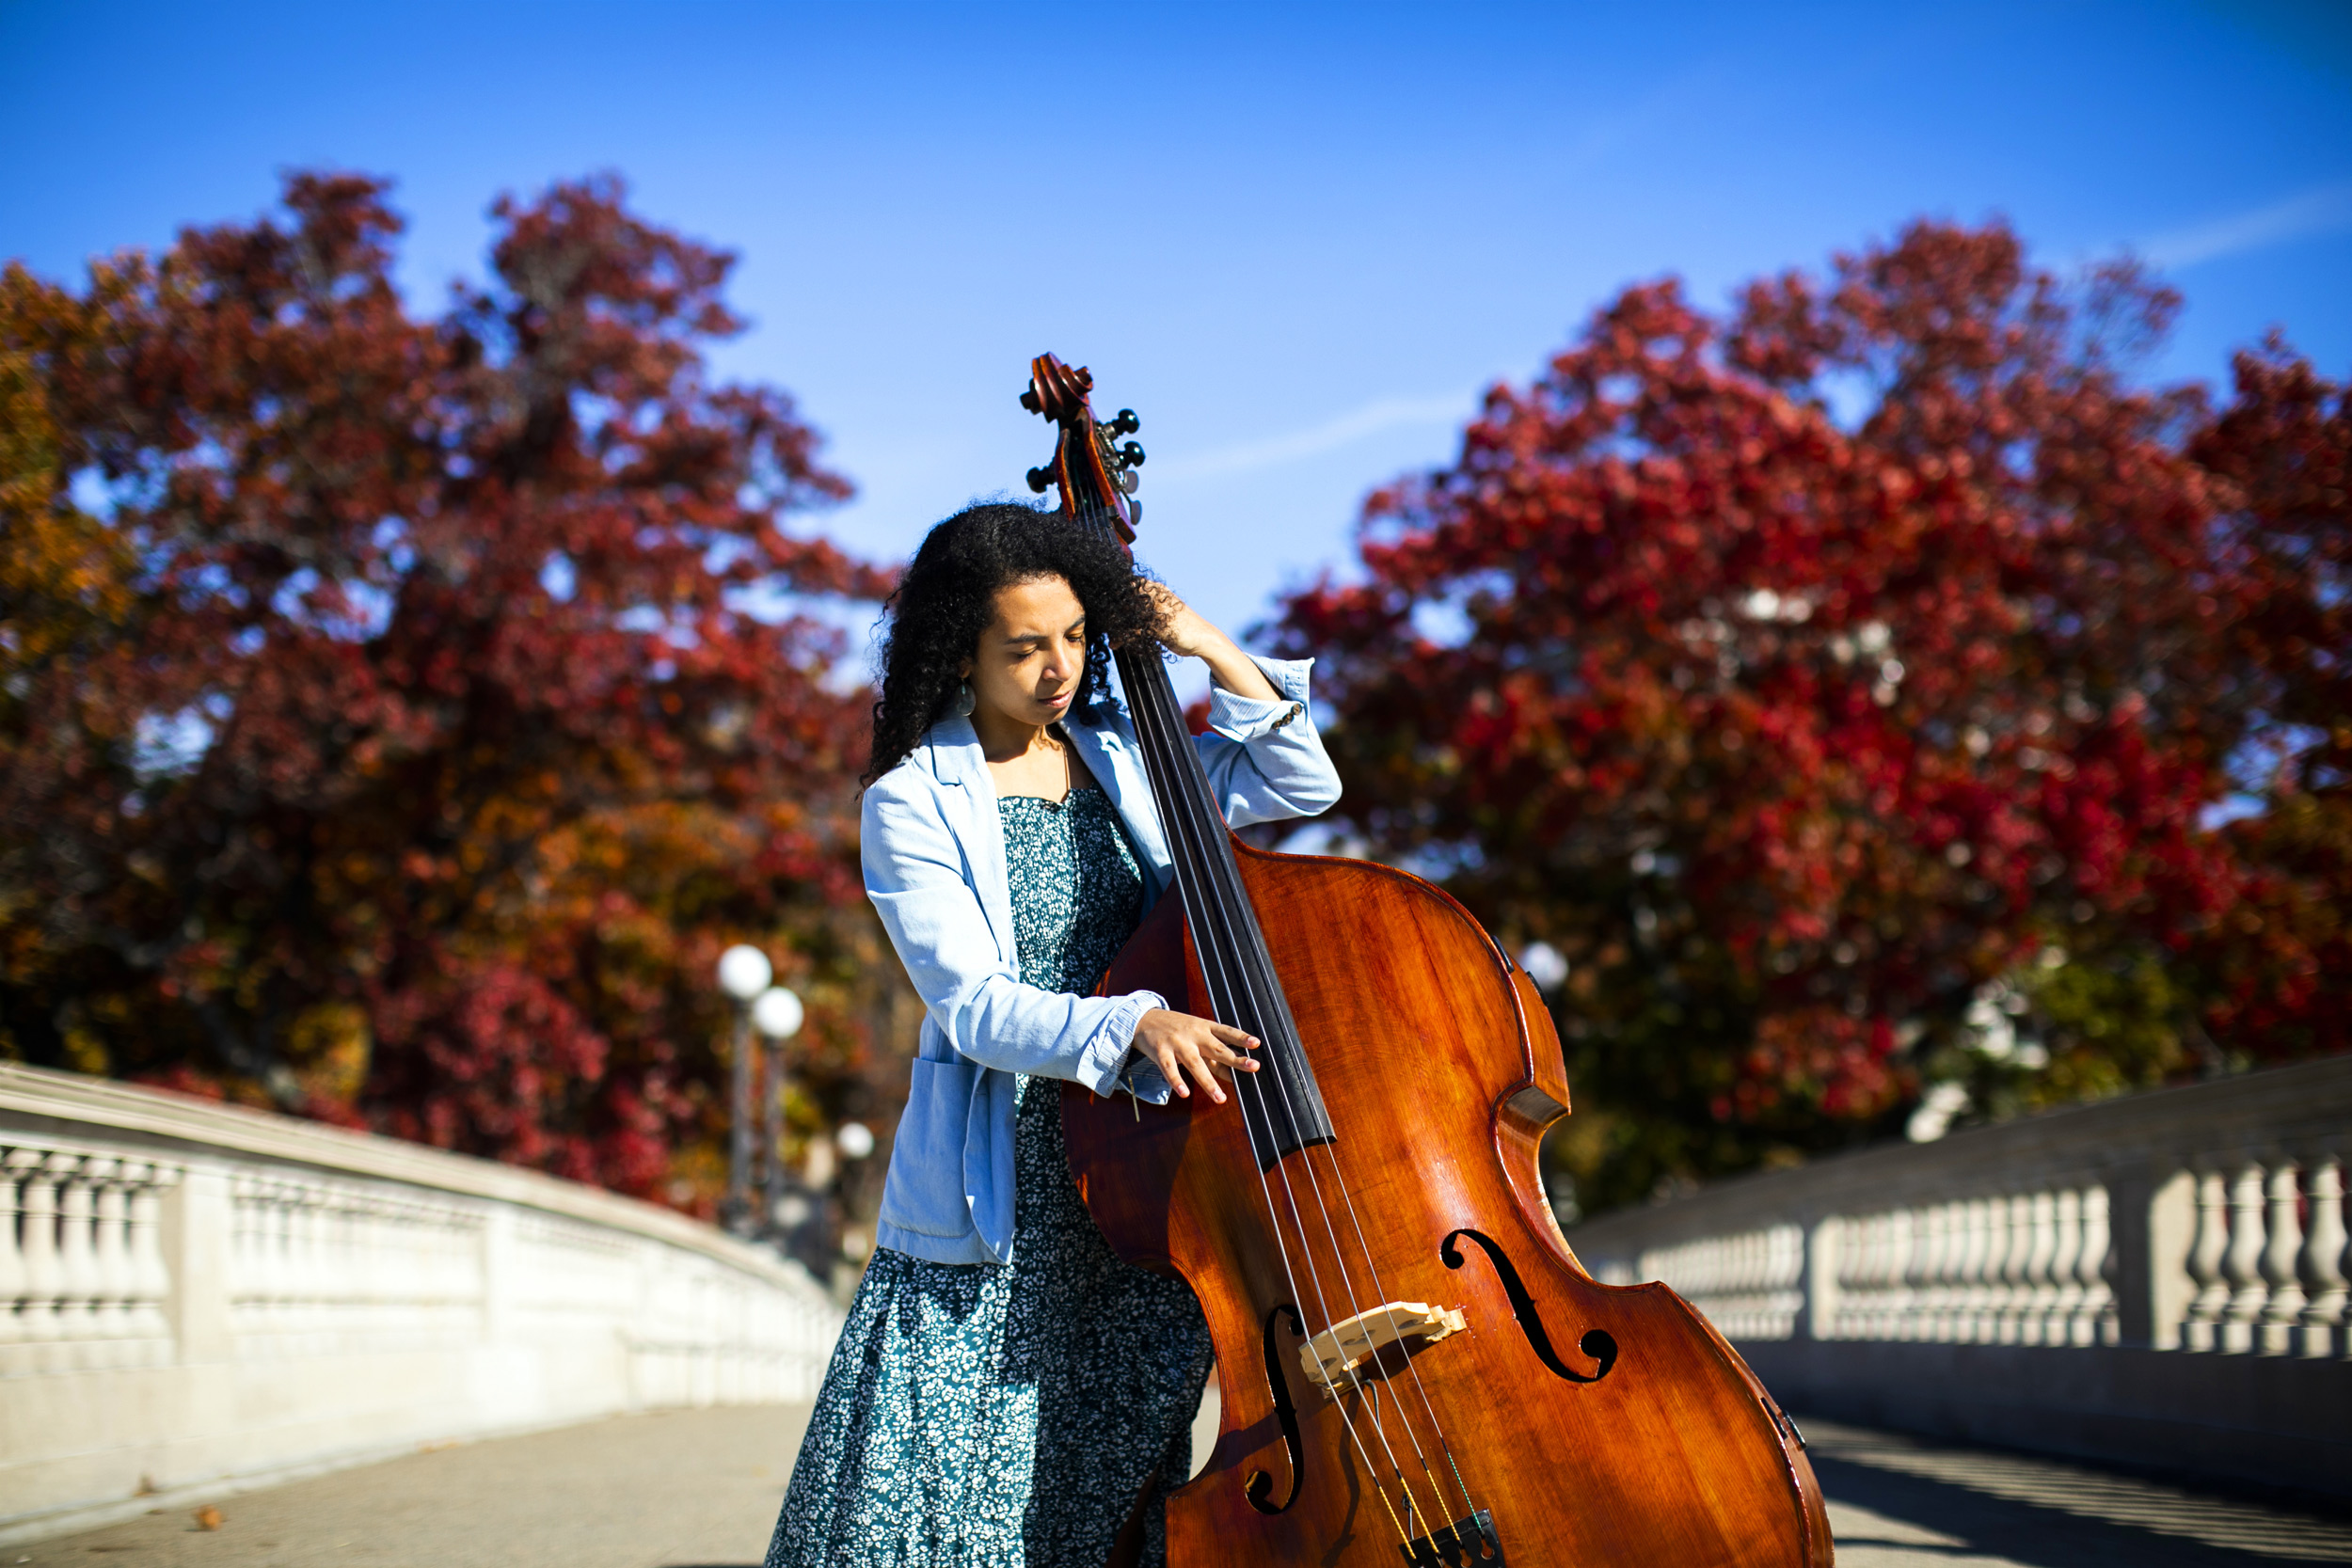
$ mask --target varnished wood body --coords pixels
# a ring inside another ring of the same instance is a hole
[[[1403,1299],[1462,1308],[1470,1325],[1411,1358],[1475,1503],[1491,1513],[1511,1567],[1826,1568],[1833,1557],[1825,1513],[1807,1460],[1763,1388],[1713,1329],[1665,1286],[1604,1287],[1582,1273],[1553,1221],[1538,1182],[1536,1146],[1569,1101],[1557,1041],[1536,994],[1464,909],[1421,879],[1368,863],[1272,854],[1237,845],[1242,872],[1340,1139],[1335,1148],[1291,1154],[1265,1175],[1279,1204],[1288,1183],[1308,1221],[1306,1244],[1286,1226],[1296,1289],[1286,1275],[1236,1101],[1216,1107],[1202,1096],[1140,1111],[1067,1085],[1063,1112],[1072,1166],[1095,1222],[1122,1258],[1183,1275],[1201,1302],[1215,1343],[1222,1392],[1222,1427],[1205,1471],[1168,1499],[1171,1567],[1398,1564],[1399,1538],[1346,1432],[1343,1409],[1369,1441],[1365,1393],[1331,1403],[1305,1382],[1280,1306],[1295,1303],[1310,1335],[1351,1313],[1308,1176],[1311,1165],[1354,1275],[1359,1306]],[[1110,971],[1108,990],[1153,989],[1183,1008],[1212,1011],[1173,896],[1159,905]],[[1445,1237],[1467,1227],[1491,1239],[1512,1260],[1566,1370],[1589,1376],[1597,1364],[1577,1347],[1589,1330],[1604,1330],[1618,1346],[1614,1366],[1595,1383],[1564,1381],[1540,1359],[1485,1252],[1464,1242],[1458,1270],[1439,1257]],[[1265,1326],[1271,1314],[1305,1458],[1294,1476],[1266,1372]],[[1394,1375],[1390,1434],[1401,1450],[1401,1415],[1428,1444],[1431,1425],[1409,1377]],[[1376,1294],[1334,1183],[1334,1155],[1379,1280]],[[1248,1481],[1262,1470],[1271,1481],[1267,1513],[1249,1500]]]

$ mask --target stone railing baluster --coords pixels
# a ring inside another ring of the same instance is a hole
[[[2298,1276],[2306,1301],[2301,1317],[2298,1351],[2308,1358],[2335,1358],[2346,1354],[2345,1334],[2347,1297],[2345,1263],[2347,1235],[2344,1215],[2344,1187],[2341,1154],[2335,1148],[2326,1148],[2310,1160],[2307,1188],[2310,1218],[2298,1264]]]
[[[1870,1270],[1873,1302],[1867,1331],[1872,1339],[1893,1338],[1901,1307],[1902,1288],[1901,1277],[1907,1237],[1907,1214],[1901,1210],[1888,1210],[1874,1216],[1875,1233],[1874,1254]]]
[[[1836,1243],[1830,1253],[1833,1262],[1830,1297],[1836,1307],[1829,1328],[1829,1335],[1841,1339],[1858,1338],[1867,1310],[1863,1272],[1866,1253],[1863,1221],[1849,1216],[1836,1221]]]
[[[1880,1315],[1878,1333],[1883,1338],[1897,1338],[1912,1314],[1912,1302],[1908,1280],[1915,1243],[1915,1212],[1904,1207],[1888,1212],[1886,1252],[1879,1273],[1884,1303]]]
[[[1776,1227],[1774,1234],[1777,1259],[1775,1277],[1777,1333],[1785,1337],[1793,1337],[1804,1307],[1803,1291],[1806,1241],[1804,1230],[1794,1224]]]
[[[36,1157],[28,1149],[0,1148],[0,1357],[6,1357],[6,1348],[24,1337],[20,1313],[28,1290],[23,1248],[19,1238],[21,1204],[20,1194],[24,1170]],[[0,1359],[0,1372],[13,1370],[5,1359]]]
[[[167,1306],[174,1284],[162,1249],[161,1218],[165,1194],[178,1182],[180,1172],[167,1166],[142,1164],[127,1196],[126,1240],[130,1257],[132,1290],[128,1304],[129,1332],[152,1345],[169,1338],[172,1331]]]
[[[1976,1317],[1976,1332],[1968,1336],[1976,1345],[1998,1345],[2002,1338],[2002,1322],[2009,1307],[2009,1247],[2014,1240],[2009,1232],[2009,1194],[1985,1199],[1985,1264],[1979,1274],[1980,1291]]]
[[[1904,1282],[1912,1308],[1900,1329],[1900,1337],[1907,1339],[1931,1339],[1938,1305],[1936,1270],[1942,1241],[1940,1207],[1931,1205],[1914,1210],[1913,1244],[1905,1264]]]
[[[803,1269],[684,1216],[540,1174],[116,1083],[0,1062],[0,1540],[71,1532],[146,1510],[150,1494],[240,1486],[293,1466],[326,1466],[436,1442],[618,1413],[677,1397],[721,1402],[809,1397],[822,1373],[840,1316]],[[1788,1334],[1788,1239],[1761,1225],[1731,1250],[1708,1239],[1688,1251],[1730,1286],[1724,1302],[1744,1332]]]
[[[249,1307],[257,1266],[258,1243],[256,1231],[257,1217],[252,1198],[255,1178],[240,1171],[230,1179],[228,1227],[229,1239],[226,1260],[225,1294],[232,1314],[241,1314]]]
[[[1844,1221],[1835,1215],[1814,1221],[1804,1233],[1802,1320],[1804,1338],[1834,1339],[1840,1338],[1839,1322],[1843,1310],[1838,1283],[1839,1255]]]
[[[65,1284],[59,1255],[58,1185],[80,1164],[77,1158],[42,1152],[27,1166],[21,1187],[21,1231],[25,1292],[20,1308],[23,1339],[44,1346],[60,1338],[59,1302]]]
[[[1807,1237],[1798,1226],[1779,1226],[1642,1252],[1629,1269],[1602,1262],[1599,1277],[1663,1281],[1730,1338],[1786,1339],[1795,1333],[1798,1319],[1805,1309]]]
[[[1935,1304],[1932,1338],[1942,1343],[1960,1339],[1965,1309],[1965,1276],[1967,1265],[1968,1233],[1965,1202],[1951,1200],[1934,1206],[1941,1231],[1935,1273]]]
[[[1955,1200],[1937,1203],[1931,1210],[1931,1275],[1929,1313],[1924,1337],[1938,1342],[1950,1342],[1958,1338],[1957,1326],[1964,1302],[1961,1282],[1965,1261],[1967,1241],[1964,1204]]]
[[[2352,1058],[2328,1058],[1957,1132],[1931,1145],[1886,1145],[1723,1184],[1668,1203],[1589,1218],[1567,1232],[1580,1258],[1607,1277],[1639,1277],[1623,1259],[1657,1260],[1671,1282],[1706,1283],[1705,1259],[1726,1256],[1735,1265],[1709,1298],[1692,1297],[1741,1349],[1775,1398],[1831,1418],[1912,1421],[2026,1447],[2064,1443],[2136,1464],[2192,1463],[2249,1480],[2351,1494],[2341,1413],[2352,1401],[2352,1219],[2345,1216],[2346,1148],[2352,1147]],[[1798,1312],[1780,1311],[1785,1267],[1774,1227],[1797,1219],[1804,1227]],[[2262,1360],[2290,1356],[2306,1366],[2263,1370]]]
[[[92,1239],[96,1285],[91,1323],[96,1336],[119,1345],[129,1338],[129,1307],[133,1284],[128,1249],[127,1180],[131,1170],[123,1161],[105,1161],[94,1193]],[[121,1365],[126,1358],[119,1354],[112,1359]]]
[[[1726,1298],[1727,1316],[1742,1324],[1740,1332],[1752,1337],[1756,1331],[1752,1301],[1758,1276],[1758,1237],[1752,1233],[1734,1238],[1722,1249],[1724,1270],[1718,1282],[1718,1289]]]
[[[2006,1205],[2008,1231],[2001,1275],[2002,1288],[1997,1338],[2000,1343],[2020,1343],[2033,1291],[2029,1275],[2035,1239],[2032,1194],[2012,1191]]]
[[[2197,1228],[2186,1270],[2198,1291],[2189,1305],[2180,1341],[2187,1351],[2209,1352],[2221,1349],[2220,1322],[2232,1291],[2223,1271],[2229,1249],[2229,1185],[2218,1164],[2201,1164],[2196,1167]]]
[[[2023,1208],[2027,1201],[2012,1191],[1994,1201],[1992,1212],[1996,1245],[1997,1265],[1990,1275],[1991,1297],[1987,1341],[2000,1343],[2016,1343],[2023,1275],[2030,1245],[2030,1232]]]
[[[2079,1253],[2084,1240],[2083,1193],[2070,1187],[2055,1194],[2052,1199],[2054,1244],[2042,1269],[2042,1303],[2037,1314],[2040,1344],[2070,1345],[2074,1314],[2082,1290],[2076,1272]]]
[[[1988,1337],[1984,1330],[1991,1318],[1993,1291],[1988,1273],[1997,1267],[1991,1198],[1978,1197],[1965,1200],[1961,1216],[1964,1236],[1962,1264],[1957,1283],[1953,1340],[1965,1343],[1977,1342]]]
[[[2247,1354],[2254,1348],[2254,1324],[2260,1317],[2268,1292],[2263,1275],[2266,1201],[2264,1167],[2249,1153],[2236,1162],[2236,1173],[2230,1183],[2230,1243],[2222,1270],[2230,1293],[2221,1320],[2221,1349],[2230,1354]]]
[[[1848,1216],[1840,1222],[1836,1253],[1839,1264],[1838,1320],[1842,1338],[1854,1340],[1870,1337],[1876,1301],[1872,1277],[1874,1232],[1868,1216]]]
[[[2057,1292],[2052,1272],[2058,1243],[2055,1195],[2043,1189],[2033,1193],[2025,1199],[2025,1219],[2027,1234],[2026,1255],[2019,1285],[2018,1338],[2022,1343],[2040,1344]]]
[[[2298,1275],[2298,1263],[2305,1244],[2300,1214],[2302,1193],[2297,1163],[2280,1154],[2271,1161],[2267,1180],[2265,1245],[2260,1265],[2266,1294],[2258,1324],[2255,1348],[2265,1355],[2293,1354],[2298,1337],[2296,1329],[2306,1303]]]
[[[1885,1228],[1883,1216],[1870,1213],[1850,1223],[1847,1233],[1851,1261],[1846,1276],[1850,1282],[1843,1296],[1848,1338],[1875,1338],[1883,1309],[1882,1274]]]
[[[2078,1291],[2066,1342],[2078,1346],[2116,1342],[2114,1295],[2106,1275],[2111,1263],[2110,1196],[2104,1185],[2087,1188],[2081,1196],[2082,1237],[2074,1270]]]
[[[94,1360],[86,1348],[97,1337],[96,1302],[101,1287],[94,1247],[94,1180],[102,1180],[115,1163],[102,1158],[68,1158],[71,1162],[56,1187],[58,1288],[54,1311],[56,1339],[74,1347],[67,1358],[73,1365],[91,1365]]]
[[[1853,1338],[1877,1338],[1882,1332],[1885,1308],[1884,1277],[1888,1238],[1888,1216],[1882,1212],[1863,1216],[1857,1227],[1857,1252],[1852,1302]]]
[[[1846,1220],[1838,1252],[1839,1305],[1838,1329],[1841,1338],[1863,1338],[1870,1334],[1874,1301],[1870,1275],[1874,1229],[1869,1217],[1862,1216]]]

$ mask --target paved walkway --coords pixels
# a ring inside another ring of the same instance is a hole
[[[1933,1443],[1816,1419],[1802,1423],[1830,1507],[1839,1568],[2245,1568],[2352,1562],[2352,1518],[2328,1517],[2128,1477],[2078,1465]]]
[[[314,1480],[221,1499],[217,1529],[202,1528],[191,1509],[176,1508],[103,1530],[0,1551],[0,1565],[89,1568],[99,1562],[159,1568],[733,1568],[760,1561],[804,1419],[806,1407],[755,1407],[627,1417],[547,1433],[446,1448]],[[1909,1440],[1817,1420],[1805,1425],[1832,1510],[1841,1568],[2291,1568],[2296,1564],[2352,1563],[2352,1521],[2330,1520],[2065,1465]]]

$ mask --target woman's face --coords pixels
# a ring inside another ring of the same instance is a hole
[[[1086,619],[1083,606],[1064,578],[1051,575],[1006,586],[995,594],[993,620],[982,632],[966,673],[976,696],[976,706],[1028,726],[1044,726],[1064,718],[1079,689],[1086,663]]]

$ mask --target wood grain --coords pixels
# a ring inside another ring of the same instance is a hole
[[[1221,1433],[1203,1472],[1168,1499],[1169,1560],[1174,1566],[1396,1563],[1408,1504],[1391,1476],[1391,1454],[1405,1474],[1416,1536],[1463,1514],[1462,1490],[1491,1515],[1511,1565],[1655,1564],[1661,1568],[1828,1568],[1833,1547],[1810,1465],[1770,1397],[1721,1337],[1665,1286],[1602,1287],[1580,1268],[1544,1199],[1534,1158],[1543,1132],[1570,1103],[1556,1038],[1536,992],[1458,903],[1416,877],[1368,863],[1274,854],[1236,845],[1244,878],[1339,1136],[1336,1145],[1292,1153],[1262,1175],[1251,1156],[1237,1101],[1132,1108],[1067,1085],[1063,1107],[1072,1167],[1098,1226],[1122,1258],[1184,1276],[1200,1301],[1216,1345],[1223,1401]],[[1329,1402],[1302,1375],[1282,1306],[1295,1304],[1307,1335],[1394,1299],[1460,1308],[1468,1330],[1384,1358],[1378,1377]],[[1211,1011],[1176,899],[1157,906],[1109,972],[1106,990],[1152,989],[1191,1011]],[[1487,1237],[1515,1268],[1561,1370],[1546,1365],[1484,1248],[1464,1243],[1449,1268],[1440,1246],[1465,1228]],[[1269,1320],[1304,1453],[1295,1474],[1266,1370]],[[1614,1362],[1605,1362],[1581,1347],[1596,1329],[1615,1342]],[[1264,1508],[1251,1502],[1248,1481],[1263,1471]]]

